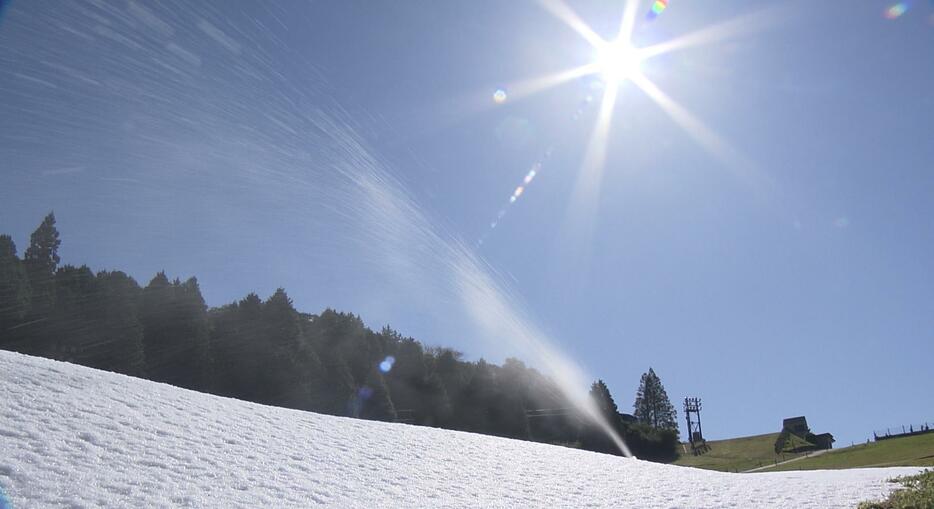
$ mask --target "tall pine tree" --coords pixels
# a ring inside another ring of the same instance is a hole
[[[354,416],[373,420],[392,421],[396,419],[397,414],[381,371],[374,365],[370,370],[364,384],[358,388],[354,402]]]
[[[163,271],[156,275],[142,292],[139,318],[143,328],[143,342],[147,373],[150,379],[186,388],[203,391],[209,390],[212,376],[209,352],[209,323],[207,317],[207,308],[203,299],[196,278],[191,278],[183,283],[178,280],[170,283]]]
[[[58,232],[55,226],[56,220],[53,212],[50,212],[36,230],[31,234],[30,243],[24,254],[24,263],[32,291],[31,308],[30,316],[37,317],[47,316],[51,312],[55,298],[55,291],[54,276],[60,260],[58,249],[61,243]]]
[[[30,297],[30,290],[25,268],[16,254],[16,247],[11,237],[7,235],[0,235],[0,347],[9,345],[13,338],[13,327],[24,318],[29,307]]]
[[[618,419],[618,408],[603,379],[593,382],[589,393],[591,398],[594,402],[602,415],[608,422],[613,423]]]
[[[315,391],[315,386],[320,385],[323,372],[320,359],[304,338],[299,314],[294,308],[291,300],[284,289],[280,288],[262,305],[262,337],[258,337],[258,345],[262,350],[259,357],[261,363],[258,377],[265,393],[266,402],[276,405],[302,409],[316,409],[321,403]]]
[[[102,271],[96,275],[98,301],[95,306],[95,318],[97,322],[97,341],[88,353],[92,359],[88,365],[133,376],[144,376],[145,368],[142,339],[142,327],[139,321],[138,311],[141,289],[135,280],[123,272],[117,271],[110,272]]]
[[[58,360],[97,367],[91,361],[91,356],[85,355],[91,346],[98,342],[99,324],[94,321],[93,309],[99,302],[94,273],[86,266],[77,267],[66,265],[56,271],[54,280],[55,288],[55,301],[51,312],[43,323],[46,351],[42,354]]]
[[[617,406],[606,384],[602,380],[598,380],[592,384],[589,395],[604,421],[613,431],[620,435],[624,433]],[[623,454],[620,449],[611,438],[604,427],[598,425],[588,420],[584,422],[580,432],[580,438],[581,446],[586,449],[611,454]]]
[[[641,378],[634,405],[635,410],[634,415],[638,421],[657,429],[664,429],[677,431],[677,414],[659,378],[651,367],[648,372],[643,374]]]

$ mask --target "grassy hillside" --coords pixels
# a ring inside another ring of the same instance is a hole
[[[765,470],[767,471],[833,469],[864,467],[917,466],[934,466],[934,432],[910,437],[896,438],[833,450],[822,455],[793,462]]]
[[[686,445],[682,450],[682,456],[673,463],[677,465],[723,471],[742,471],[805,455],[802,453],[786,453],[778,455],[774,454],[774,445],[779,433],[766,434],[725,440],[709,441],[710,451],[703,455],[695,456],[690,453],[690,446]],[[809,443],[796,437],[792,436],[789,442],[789,448],[810,445]]]
[[[858,509],[895,509],[934,508],[934,470],[927,470],[922,473],[914,476],[900,477],[894,480],[904,487],[892,492],[885,501],[868,501],[860,504]]]

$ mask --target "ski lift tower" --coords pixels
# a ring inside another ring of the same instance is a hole
[[[709,449],[702,434],[700,415],[700,411],[702,407],[700,398],[694,397],[687,397],[684,401],[684,410],[687,422],[688,437],[694,454],[700,454]]]

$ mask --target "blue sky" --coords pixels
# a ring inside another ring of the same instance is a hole
[[[529,357],[516,344],[480,336],[473,317],[451,298],[444,250],[412,233],[430,228],[443,243],[459,243],[483,259],[522,312],[593,377],[606,379],[622,410],[630,408],[640,374],[653,366],[675,402],[689,395],[704,398],[703,427],[711,439],[776,431],[783,417],[805,414],[816,431],[832,431],[841,445],[865,439],[875,428],[933,419],[934,351],[934,122],[934,4],[918,1],[897,19],[886,19],[887,2],[671,2],[661,16],[647,23],[642,1],[632,39],[641,48],[715,26],[716,40],[643,61],[642,74],[722,139],[727,155],[710,151],[629,80],[619,85],[599,187],[583,203],[572,199],[604,94],[597,76],[582,77],[522,97],[521,82],[592,62],[595,53],[583,38],[536,2],[215,2],[188,4],[11,2],[0,27],[0,230],[13,235],[21,250],[46,211],[56,210],[65,262],[101,269],[121,268],[144,284],[159,269],[179,278],[197,274],[209,305],[221,305],[254,290],[264,296],[283,285],[300,309],[315,312],[327,306],[358,312],[373,328],[388,324],[427,343],[457,347],[471,358]],[[624,2],[570,2],[570,7],[603,38],[613,37]],[[387,186],[395,214],[354,186],[364,174]],[[537,161],[542,166],[525,192],[510,206],[509,196]],[[493,102],[496,89],[506,90],[506,102]]]

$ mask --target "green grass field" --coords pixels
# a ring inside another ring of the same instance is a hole
[[[690,453],[690,446],[687,446],[687,453],[682,449],[682,456],[673,463],[679,465],[713,470],[739,472],[804,455],[803,453],[786,453],[778,455],[774,454],[774,446],[778,433],[765,434],[726,440],[709,441],[710,451],[703,455],[695,456]],[[803,446],[811,444],[796,437],[792,437],[789,441],[789,447]]]
[[[858,509],[903,509],[934,508],[934,470],[927,470],[922,473],[914,476],[904,476],[894,480],[903,486],[891,493],[887,499],[880,501],[867,501],[860,504]]]
[[[866,467],[910,466],[934,466],[934,432],[910,437],[896,438],[833,450],[816,457],[803,459],[790,463],[767,469],[764,471],[831,469]]]

